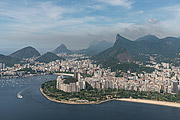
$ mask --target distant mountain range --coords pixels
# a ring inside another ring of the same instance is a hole
[[[47,62],[52,61],[58,59],[63,59],[54,54],[62,53],[66,53],[70,54],[75,53],[79,53],[84,54],[90,56],[94,56],[91,58],[97,61],[105,63],[107,62],[111,63],[126,62],[130,62],[145,59],[141,56],[147,54],[153,55],[151,54],[157,54],[163,57],[168,58],[172,58],[176,56],[176,54],[180,52],[180,38],[170,37],[168,37],[161,39],[153,35],[149,35],[142,37],[141,37],[134,41],[132,41],[128,39],[123,37],[118,34],[116,37],[116,41],[114,45],[110,42],[105,41],[101,41],[90,45],[87,49],[80,50],[75,52],[73,52],[67,48],[64,44],[62,44],[57,48],[53,51],[53,53],[49,52],[41,56],[40,54],[36,49],[30,46],[19,50],[13,53],[8,56],[2,55],[0,55],[0,62],[6,63],[7,66],[11,66],[16,63],[18,63],[24,58],[30,58],[35,57],[42,56],[37,59],[37,60],[43,62]]]
[[[113,46],[113,43],[105,41],[99,41],[99,42],[92,44],[86,49],[81,50],[77,51],[82,54],[84,54],[88,56],[92,56],[102,52],[103,51]]]
[[[148,35],[140,38],[134,41],[132,41],[128,39],[123,37],[118,34],[116,37],[116,41],[112,47],[92,57],[96,60],[99,61],[109,61],[107,60],[113,61],[111,60],[118,62],[133,62],[131,61],[140,59],[139,55],[142,54],[148,54],[152,55],[153,54],[157,54],[166,57],[172,57],[176,56],[176,54],[180,52],[180,39],[178,38],[172,37],[168,37],[161,39],[153,35]]]
[[[56,54],[63,53],[71,54],[77,52],[72,52],[71,50],[67,49],[67,47],[63,44],[62,44],[54,50],[53,53],[49,52],[41,56],[39,52],[34,48],[30,46],[26,47],[14,52],[11,54],[7,56],[3,55],[0,54],[0,62],[5,63],[7,67],[8,66],[12,66],[17,63],[21,63],[19,62],[24,58],[40,57],[36,60],[40,62],[46,62],[44,63],[50,62],[54,60],[60,60],[64,58],[62,58],[57,56]],[[86,49],[78,51],[78,53],[82,53],[88,55],[94,55],[101,52],[106,49],[112,46],[112,43],[104,41],[99,41],[101,42],[96,42],[98,43],[92,42],[95,43],[91,45]]]
[[[64,44],[62,44],[53,51],[53,53],[57,54],[61,53],[65,53],[70,54],[75,53],[84,54],[88,56],[92,56],[97,54],[103,51],[108,48],[112,47],[113,45],[113,43],[105,41],[101,41],[95,42],[95,41],[86,49],[84,49],[76,51],[75,52],[68,49],[67,48]]]
[[[23,48],[9,55],[11,57],[22,59],[23,58],[29,58],[41,56],[39,52],[34,48],[30,46]]]
[[[50,52],[48,52],[46,53],[37,59],[35,60],[39,62],[47,63],[57,60],[64,60],[64,58],[58,56],[54,53]]]
[[[61,53],[65,53],[70,54],[72,53],[72,51],[67,49],[67,47],[63,44],[62,44],[54,50],[53,53],[57,54]]]

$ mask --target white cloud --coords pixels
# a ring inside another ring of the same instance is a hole
[[[160,22],[155,18],[151,18],[153,19],[148,19],[148,22],[154,24],[156,24]]]
[[[54,5],[52,2],[38,2],[36,3],[30,3],[29,6],[19,6],[11,7],[11,9],[7,8],[11,5],[7,5],[0,8],[0,16],[1,16],[7,19],[11,19],[13,21],[26,23],[31,22],[43,22],[49,20],[56,20],[60,19],[63,14],[70,11],[62,7]]]
[[[121,17],[118,22],[117,19],[109,16],[99,16],[102,14],[87,14],[91,9],[98,10],[103,10],[108,6],[105,4],[101,4],[99,5],[96,3],[91,6],[89,4],[84,6],[63,6],[55,4],[52,2],[28,2],[24,5],[9,5],[9,3],[4,2],[2,5],[0,1],[0,19],[8,22],[0,23],[0,39],[2,46],[8,46],[10,42],[13,46],[22,47],[27,45],[33,45],[36,47],[41,47],[41,48],[50,46],[52,48],[62,43],[64,43],[71,47],[70,49],[86,48],[89,42],[93,40],[105,40],[115,42],[115,35],[118,33],[128,38],[133,40],[139,37],[149,34],[153,34],[159,37],[163,37],[175,35],[175,36],[179,36],[180,30],[180,21],[179,23],[180,15],[180,6],[173,6],[164,8],[160,10],[160,13],[155,14],[162,15],[162,12],[167,12],[164,15],[169,15],[169,18],[165,20],[159,20],[158,16],[154,16],[156,9],[152,15],[142,14],[146,12],[148,14],[148,11],[138,11],[134,10],[127,14],[127,19],[131,22],[121,22]],[[99,0],[99,1],[115,6],[122,6],[128,8],[132,8],[132,3],[128,0]],[[138,21],[129,20],[131,16]],[[138,22],[141,21],[141,23]]]
[[[177,35],[175,36],[179,36],[180,34],[180,27],[179,29],[180,23],[180,5],[174,5],[176,6],[172,6],[161,8],[161,10],[165,12],[167,16],[165,16],[169,18],[160,22],[175,34]]]
[[[127,8],[131,8],[133,3],[134,2],[132,2],[128,0],[99,0],[97,1],[103,2],[109,4],[113,6],[122,6]]]
[[[7,3],[2,6],[0,6],[0,18],[1,16],[3,20],[10,22],[2,24],[5,27],[1,28],[0,27],[0,31],[6,31],[11,32],[11,31],[15,33],[20,32],[27,33],[25,32],[42,33],[47,33],[52,31],[56,32],[61,30],[62,31],[66,31],[67,29],[82,27],[83,24],[85,24],[90,21],[93,22],[97,20],[97,19],[101,19],[101,17],[86,16],[82,17],[73,17],[67,18],[63,16],[65,15],[72,14],[78,12],[79,12],[79,10],[71,7],[64,7],[57,5],[52,2],[36,2],[34,3],[25,3],[27,4],[23,6],[19,6],[13,5],[15,6],[10,9],[7,7],[12,6]],[[1,3],[0,1],[0,5],[3,5]]]
[[[141,10],[141,11],[136,12],[136,14],[143,14],[145,12]]]

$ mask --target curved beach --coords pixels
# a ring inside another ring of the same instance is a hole
[[[180,103],[169,102],[163,101],[157,101],[151,100],[137,99],[123,98],[121,99],[117,99],[117,100],[130,102],[143,103],[157,105],[167,106],[171,107],[175,107],[180,108]]]
[[[109,101],[113,100],[124,101],[131,102],[142,103],[149,104],[158,105],[172,107],[180,108],[180,103],[169,102],[161,101],[148,100],[140,99],[123,98],[119,99],[112,99],[104,101],[98,102],[90,102],[82,103],[78,102],[66,101],[59,101],[52,98],[43,93],[42,87],[41,89],[40,87],[40,91],[42,94],[43,95],[49,100],[57,103],[72,104],[99,104]]]

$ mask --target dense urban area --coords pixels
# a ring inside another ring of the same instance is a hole
[[[147,73],[143,72],[139,74],[135,73],[137,72],[131,73],[131,71],[129,71],[125,72],[127,73],[121,72],[122,77],[116,77],[116,72],[112,72],[111,69],[102,68],[101,65],[92,64],[93,61],[89,59],[81,60],[71,59],[73,60],[58,60],[48,63],[43,63],[35,62],[33,65],[29,64],[25,64],[21,66],[20,64],[16,64],[12,67],[5,67],[5,63],[0,63],[1,77],[17,77],[28,76],[45,74],[58,73],[71,73],[78,72],[78,82],[75,82],[77,83],[82,82],[83,85],[80,87],[74,87],[74,89],[72,89],[67,85],[69,84],[64,84],[70,89],[63,88],[66,89],[63,91],[72,92],[77,92],[82,89],[84,89],[85,84],[84,86],[85,81],[89,83],[93,88],[102,89],[112,88],[129,90],[142,91],[146,91],[172,93],[178,93],[179,87],[180,72],[180,68],[178,67],[172,66],[168,63],[164,63],[158,64],[152,60],[151,64],[145,66],[156,68],[155,69],[152,73]],[[59,76],[57,80],[57,81],[61,81],[61,76]],[[29,59],[29,61],[33,61],[33,59]],[[69,85],[73,86],[75,83],[73,83],[73,85],[71,84]]]
[[[93,45],[86,49],[75,51],[68,50],[66,46],[63,43],[52,52],[48,52],[42,55],[34,48],[30,46],[17,51],[7,56],[1,55],[0,64],[0,78],[22,77],[37,76],[49,74],[56,74],[58,79],[42,84],[41,89],[44,95],[53,97],[53,99],[60,101],[68,101],[72,99],[76,101],[86,102],[91,101],[106,101],[107,99],[126,98],[128,97],[133,98],[139,98],[156,100],[165,101],[178,102],[180,86],[179,84],[180,80],[179,53],[177,49],[179,45],[174,43],[179,43],[179,38],[167,37],[169,38],[160,39],[153,35],[148,35],[133,41],[131,41],[117,34],[116,37],[116,41],[113,45],[107,42],[100,42],[96,45]],[[153,46],[149,46],[149,40],[154,39],[157,41],[150,41]],[[157,42],[164,45],[161,47],[157,46]],[[168,46],[172,44],[172,48]],[[2,82],[0,86],[4,86]],[[140,45],[142,47],[135,47]]]

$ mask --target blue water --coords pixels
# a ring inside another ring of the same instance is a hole
[[[59,103],[55,103],[47,100],[44,96],[42,96],[39,90],[41,83],[50,80],[55,80],[57,76],[49,75],[44,76],[38,76],[25,78],[9,79],[8,80],[4,79],[0,79],[0,120],[180,120],[180,109],[171,107],[152,105],[144,104],[140,103],[136,103],[117,101],[112,101],[98,105],[68,105]],[[23,99],[17,99],[17,92],[21,92]]]

